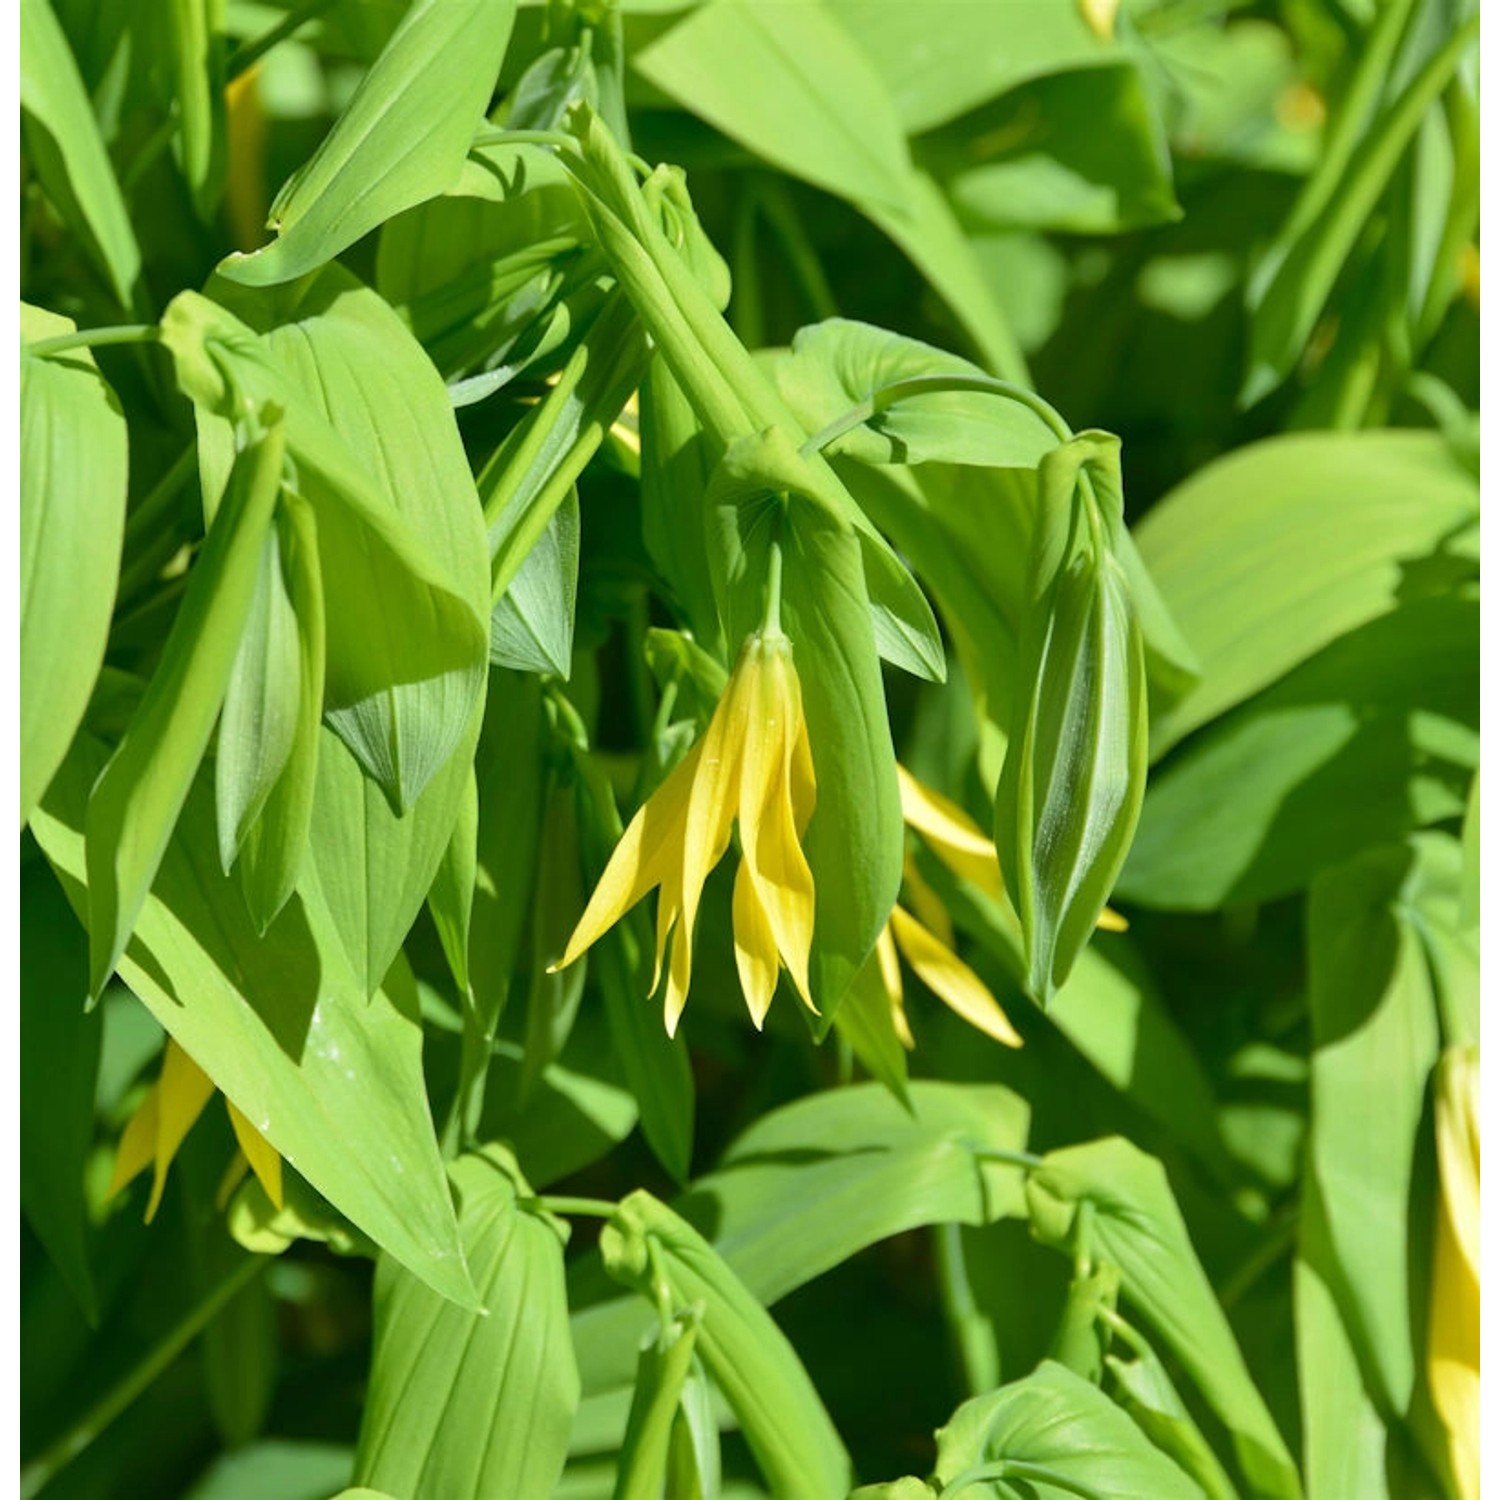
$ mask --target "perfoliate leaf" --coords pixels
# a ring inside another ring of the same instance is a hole
[[[778,1493],[808,1500],[833,1500],[847,1493],[851,1475],[844,1447],[793,1348],[762,1306],[712,1247],[684,1220],[642,1189],[621,1201],[601,1236],[601,1250],[610,1275],[650,1297],[656,1276],[663,1278],[677,1308],[703,1307],[698,1347],[706,1368],[734,1412],[761,1469]]]
[[[486,1311],[470,1311],[445,1301],[391,1259],[382,1257],[376,1278],[374,1359],[355,1467],[355,1479],[413,1500],[451,1500],[460,1496],[549,1496],[562,1470],[579,1387],[568,1331],[562,1253],[565,1231],[545,1215],[519,1200],[530,1192],[505,1148],[489,1146],[459,1159],[451,1169],[463,1245]]]

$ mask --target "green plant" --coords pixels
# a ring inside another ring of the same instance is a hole
[[[1461,0],[1093,1],[356,0],[22,0],[21,613],[22,1491],[29,1496],[439,1500],[1036,1497],[1372,1500],[1477,1496],[1478,873],[1477,12]]]

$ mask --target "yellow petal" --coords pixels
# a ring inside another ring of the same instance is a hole
[[[798,838],[793,801],[793,765],[803,725],[800,686],[790,659],[790,646],[783,638],[766,641],[763,654],[764,668],[754,679],[740,788],[739,821],[745,863],[781,959],[805,1003],[816,1012],[810,991],[808,970],[814,923],[815,895],[812,875]]]
[[[742,860],[736,875],[733,899],[733,921],[736,964],[743,994],[753,1022],[761,1030],[775,992],[779,967],[777,946],[770,922],[758,896],[747,862]]]
[[[915,1044],[903,1003],[903,986],[898,954],[889,921],[877,939],[875,951],[881,979],[890,1004],[893,1027],[900,1042],[906,1050],[914,1050]]]
[[[692,781],[682,842],[681,926],[690,944],[704,882],[727,850],[738,799],[741,765],[750,706],[762,671],[758,638],[752,636],[746,643],[726,689],[703,737],[701,754]]]
[[[943,902],[921,874],[909,853],[904,857],[903,878],[906,899],[920,921],[947,947],[953,947],[955,940],[951,919]]]
[[[111,1199],[133,1180],[153,1160],[156,1145],[158,1108],[157,1088],[154,1084],[147,1093],[122,1132],[106,1197]]]
[[[800,680],[798,686],[798,725],[793,747],[791,767],[791,795],[796,829],[799,840],[803,837],[815,809],[816,799],[816,780],[810,742],[805,719],[800,707]]]
[[[1435,1116],[1440,1193],[1432,1270],[1428,1349],[1428,1375],[1434,1407],[1448,1433],[1450,1457],[1461,1500],[1477,1500],[1479,1493],[1479,1319],[1480,1315],[1479,1240],[1480,1227],[1478,1105],[1478,1056],[1475,1048],[1453,1048],[1444,1053],[1437,1070]]]
[[[674,1037],[687,1000],[691,977],[692,941],[683,924],[678,922],[673,935],[664,1010],[665,1027],[669,1037]]]
[[[635,814],[616,847],[554,971],[570,965],[664,878],[677,861],[687,817],[689,798],[702,745],[695,746]]]
[[[1109,41],[1113,39],[1115,30],[1115,21],[1119,0],[1078,0],[1079,11],[1087,25],[1100,40]]]
[[[1130,928],[1127,918],[1105,906],[1101,912],[1096,925],[1099,930],[1114,932],[1125,932]]]
[[[921,783],[898,763],[897,770],[904,820],[921,834],[935,855],[955,874],[970,881],[995,899],[999,900],[1004,890],[995,844],[955,802]]]
[[[283,1205],[282,1162],[278,1153],[242,1112],[226,1099],[226,1104],[232,1127],[242,1153],[275,1207],[279,1210]]]
[[[975,973],[899,905],[892,911],[890,925],[900,950],[923,983],[964,1020],[1002,1044],[1015,1047],[1022,1045],[1022,1040],[991,993]]]
[[[149,1224],[158,1209],[170,1165],[187,1134],[214,1093],[214,1083],[173,1039],[169,1038],[166,1045],[161,1075],[157,1085],[157,1126],[153,1184],[146,1215]]]

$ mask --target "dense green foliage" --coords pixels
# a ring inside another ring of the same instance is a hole
[[[395,0],[21,0],[21,1492],[54,1500],[546,1500],[938,1500],[1477,1500],[1478,874],[1477,6],[1463,0]]]

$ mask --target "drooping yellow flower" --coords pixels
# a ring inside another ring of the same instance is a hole
[[[186,1136],[216,1089],[211,1080],[173,1039],[167,1039],[160,1076],[129,1121],[122,1135],[106,1197],[113,1197],[150,1164],[154,1164],[153,1184],[145,1217],[151,1223],[159,1207],[169,1167]],[[283,1206],[281,1157],[240,1111],[226,1099],[226,1106],[239,1149],[226,1172],[219,1194],[221,1203],[249,1166],[277,1208]]]
[[[904,891],[910,910],[898,904],[877,941],[876,955],[898,1037],[909,1050],[915,1044],[905,1012],[900,956],[934,994],[971,1025],[1006,1046],[1019,1047],[1023,1041],[986,984],[956,955],[953,925],[942,902],[908,856],[904,868]],[[1003,897],[1003,882],[995,845],[959,805],[919,781],[899,763],[897,770],[904,819],[949,870],[997,902]],[[1126,920],[1106,907],[1097,925],[1112,932],[1126,930]]]
[[[745,999],[755,1026],[762,1026],[783,966],[803,1000],[815,1012],[808,975],[815,900],[813,877],[800,843],[816,801],[815,779],[791,642],[777,630],[764,630],[749,637],[704,735],[630,821],[555,969],[571,964],[650,891],[659,887],[654,992],[670,942],[665,1009],[666,1030],[675,1035],[690,987],[693,933],[703,885],[729,847],[732,825],[738,823],[742,856],[733,888],[733,923],[736,963]]]
[[[1436,1074],[1435,1120],[1440,1189],[1432,1273],[1428,1349],[1428,1376],[1433,1405],[1446,1430],[1453,1473],[1461,1500],[1478,1500],[1480,1456],[1480,1293],[1479,1270],[1480,1206],[1479,1061],[1476,1046],[1449,1048],[1439,1061]]]

